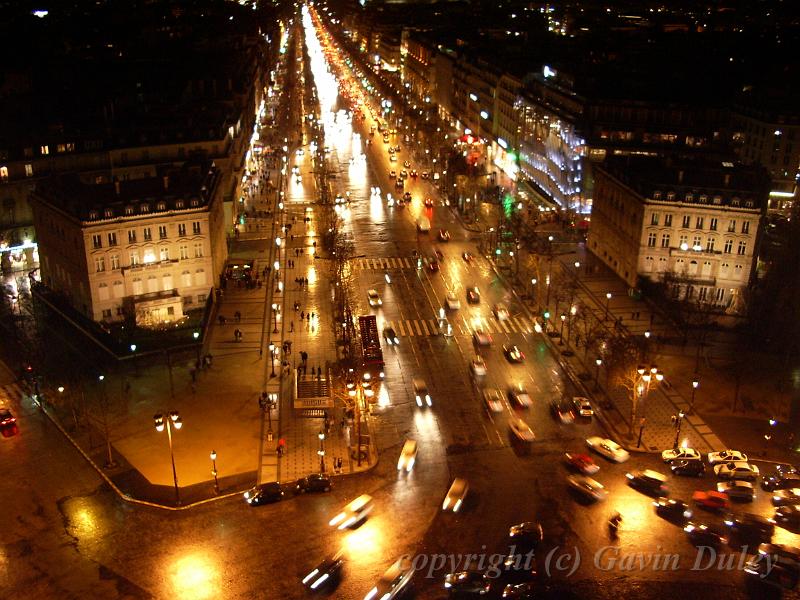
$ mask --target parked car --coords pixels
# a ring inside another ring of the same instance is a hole
[[[773,519],[777,525],[794,532],[800,531],[800,505],[785,505],[777,508]]]
[[[268,482],[255,487],[244,493],[244,498],[247,503],[252,506],[257,506],[263,504],[275,502],[279,501],[285,496],[279,482]]]
[[[729,529],[734,534],[741,540],[752,541],[756,540],[760,543],[770,543],[774,534],[775,525],[768,519],[759,514],[749,513],[743,513],[741,514],[730,514],[725,517],[724,523]]]
[[[488,575],[478,571],[458,571],[460,572],[449,573],[445,575],[444,586],[449,592],[450,596],[473,595],[484,595],[490,592],[492,579]]]
[[[671,461],[670,468],[673,474],[678,475],[701,477],[705,474],[705,467],[701,460],[680,460],[678,461]]]
[[[714,465],[715,474],[720,478],[725,479],[736,479],[740,480],[753,481],[758,478],[759,472],[758,467],[746,462],[727,462]]]
[[[674,461],[701,461],[702,458],[700,453],[696,449],[690,448],[675,448],[662,451],[662,460],[667,463]]]
[[[312,474],[298,480],[295,487],[296,493],[317,492],[329,492],[333,485],[331,478],[327,474]]]
[[[747,457],[744,453],[734,450],[724,450],[717,452],[712,452],[708,453],[707,458],[709,464],[712,465],[723,462],[738,461],[747,462]]]
[[[586,440],[587,445],[594,451],[612,461],[619,463],[627,461],[630,456],[628,452],[617,443],[609,439],[604,439],[594,435]]]
[[[776,472],[774,472],[762,478],[761,486],[764,490],[769,491],[779,490],[783,489],[800,488],[800,474],[792,473],[783,474]]]
[[[790,488],[792,489],[777,490],[773,493],[772,500],[773,505],[776,506],[791,505],[800,504],[800,488]]]

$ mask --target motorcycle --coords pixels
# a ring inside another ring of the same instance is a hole
[[[622,516],[618,512],[612,515],[608,522],[609,534],[612,539],[617,539],[618,535],[620,524],[622,520]]]

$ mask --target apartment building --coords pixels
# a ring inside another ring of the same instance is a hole
[[[743,292],[754,278],[761,221],[766,212],[769,182],[768,174],[760,167],[704,160],[633,157],[610,158],[595,169],[594,207],[587,248],[634,288],[641,277],[664,284],[673,299],[708,302],[732,312],[743,310]]]
[[[133,318],[141,327],[156,327],[180,320],[188,309],[202,308],[223,269],[227,255],[220,170],[210,162],[187,162],[182,167],[163,169],[155,176],[98,184],[77,175],[54,177],[39,185],[31,198],[41,257],[41,281],[52,290],[61,293],[74,308],[92,320],[108,323]]]

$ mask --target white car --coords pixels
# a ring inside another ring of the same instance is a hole
[[[371,289],[367,291],[369,304],[371,307],[380,306],[382,305],[382,301],[380,296],[376,289]]]
[[[397,466],[397,470],[405,470],[406,472],[410,472],[414,465],[417,453],[417,441],[409,439],[405,441],[404,445],[401,451]]]
[[[364,600],[391,600],[401,597],[409,587],[415,572],[415,569],[409,557],[403,557],[396,562],[383,574],[375,587],[374,587],[365,595]]]
[[[335,526],[340,530],[350,527],[365,519],[373,507],[373,501],[371,495],[363,494],[345,506],[342,511],[329,521],[329,526]]]
[[[485,376],[487,373],[487,369],[486,364],[483,358],[479,356],[477,356],[472,359],[470,367],[472,371],[475,376]]]
[[[728,462],[715,465],[714,469],[715,473],[719,478],[745,480],[755,480],[759,475],[759,471],[758,467],[747,462],[739,461],[734,462]]]
[[[519,418],[514,418],[509,421],[509,427],[513,436],[520,442],[527,443],[532,443],[535,439],[535,435],[530,426],[523,420]]]
[[[568,485],[582,495],[594,501],[602,501],[607,497],[608,493],[604,486],[595,480],[585,475],[574,474],[567,477]]]
[[[455,478],[443,502],[442,509],[444,511],[458,512],[462,505],[464,500],[466,497],[469,487],[467,480],[460,478]]]
[[[491,346],[493,342],[492,337],[480,329],[476,329],[473,335],[473,339],[476,345],[481,346]]]
[[[609,439],[604,439],[598,436],[594,436],[587,439],[586,442],[589,448],[612,461],[619,463],[627,461],[630,457],[629,453],[623,448],[615,442]]]
[[[573,397],[573,406],[574,404],[576,414],[582,417],[592,417],[594,413],[590,402],[588,398],[584,397]]]
[[[412,381],[417,406],[421,407],[425,406],[432,407],[432,400],[428,390],[426,382],[422,379],[418,378],[414,378]]]
[[[397,158],[395,154],[391,154],[389,158],[390,161],[392,162],[396,162],[397,160]]]
[[[502,395],[500,391],[497,389],[490,388],[485,390],[483,394],[485,405],[488,411],[494,413],[498,413],[503,411]]]
[[[508,319],[510,315],[508,309],[503,304],[499,304],[494,307],[494,313],[497,319],[501,321]]]
[[[449,310],[459,310],[461,306],[460,301],[456,296],[452,294],[447,294],[445,301],[446,308]]]
[[[692,460],[701,460],[702,458],[700,453],[696,449],[690,448],[672,448],[674,449],[669,449],[662,452],[662,459],[666,464],[673,461]]]
[[[738,461],[747,462],[748,458],[743,452],[727,449],[717,452],[711,452],[707,454],[708,463],[712,465],[723,462]]]

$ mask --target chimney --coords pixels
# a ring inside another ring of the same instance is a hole
[[[120,184],[119,180],[115,180],[114,183],[115,192],[118,197],[120,194]]]
[[[164,175],[163,178],[163,186],[165,191],[169,189],[169,175]]]
[[[684,173],[684,171],[683,170],[679,170],[678,173],[678,183],[683,183]]]

